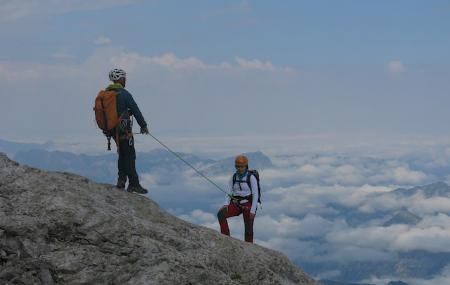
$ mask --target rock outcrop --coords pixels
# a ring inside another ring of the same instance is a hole
[[[95,183],[83,177],[67,173],[48,172],[20,165],[0,153],[0,284],[302,284],[317,284],[301,270],[295,266],[283,255],[275,251],[224,236],[213,230],[191,224],[168,214],[149,198],[118,190],[111,185]]]

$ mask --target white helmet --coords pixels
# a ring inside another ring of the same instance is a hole
[[[115,68],[109,72],[109,79],[112,81],[116,81],[120,79],[121,78],[126,78],[126,72],[124,70]]]

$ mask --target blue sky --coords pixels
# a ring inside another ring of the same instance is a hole
[[[450,128],[445,122],[449,121],[450,61],[448,28],[450,24],[450,4],[446,1],[194,1],[138,1],[126,0],[104,1],[20,1],[0,1],[0,82],[3,87],[1,112],[7,117],[15,117],[21,108],[25,114],[7,124],[2,124],[0,131],[6,139],[36,139],[92,136],[99,134],[92,124],[91,106],[96,93],[108,83],[106,75],[110,68],[120,66],[129,72],[129,88],[154,131],[164,135],[179,136],[263,135],[274,134],[292,135],[317,133],[446,135]],[[37,115],[42,126],[37,130],[29,124]]]

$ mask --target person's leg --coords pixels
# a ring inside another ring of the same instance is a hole
[[[123,145],[119,143],[118,152],[118,178],[116,186],[119,188],[124,189],[127,180],[126,167],[126,163],[125,165],[126,159],[126,150]]]
[[[129,186],[139,186],[139,180],[135,165],[136,155],[134,146],[134,142],[135,141],[131,140],[131,144],[130,146],[129,140],[121,140],[121,148],[123,144],[124,154],[124,168],[127,178],[128,176],[129,182]]]
[[[135,164],[136,158],[136,154],[134,146],[134,142],[132,139],[131,143],[127,140],[121,140],[121,142],[125,145],[124,147],[126,155],[125,156],[125,168],[126,174],[129,180],[129,183],[127,191],[130,192],[135,192],[140,194],[144,194],[148,193],[148,190],[142,187],[139,182],[139,178],[137,173]]]
[[[233,203],[231,201],[230,204],[226,206],[224,206],[219,210],[217,215],[218,219],[220,225],[221,233],[229,236],[230,235],[229,226],[228,228],[227,218],[240,215],[241,211],[239,207]]]
[[[243,215],[245,230],[245,241],[248,242],[253,243],[253,229],[254,219],[250,218],[250,213],[251,203],[249,206],[244,208],[243,211]]]

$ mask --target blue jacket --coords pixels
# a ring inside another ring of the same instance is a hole
[[[131,94],[124,88],[123,88],[121,84],[116,83],[108,86],[105,90],[114,90],[118,92],[117,101],[117,112],[119,116],[125,112],[126,110],[130,110],[131,115],[133,115],[141,128],[147,127],[147,124],[139,108],[133,98]]]

